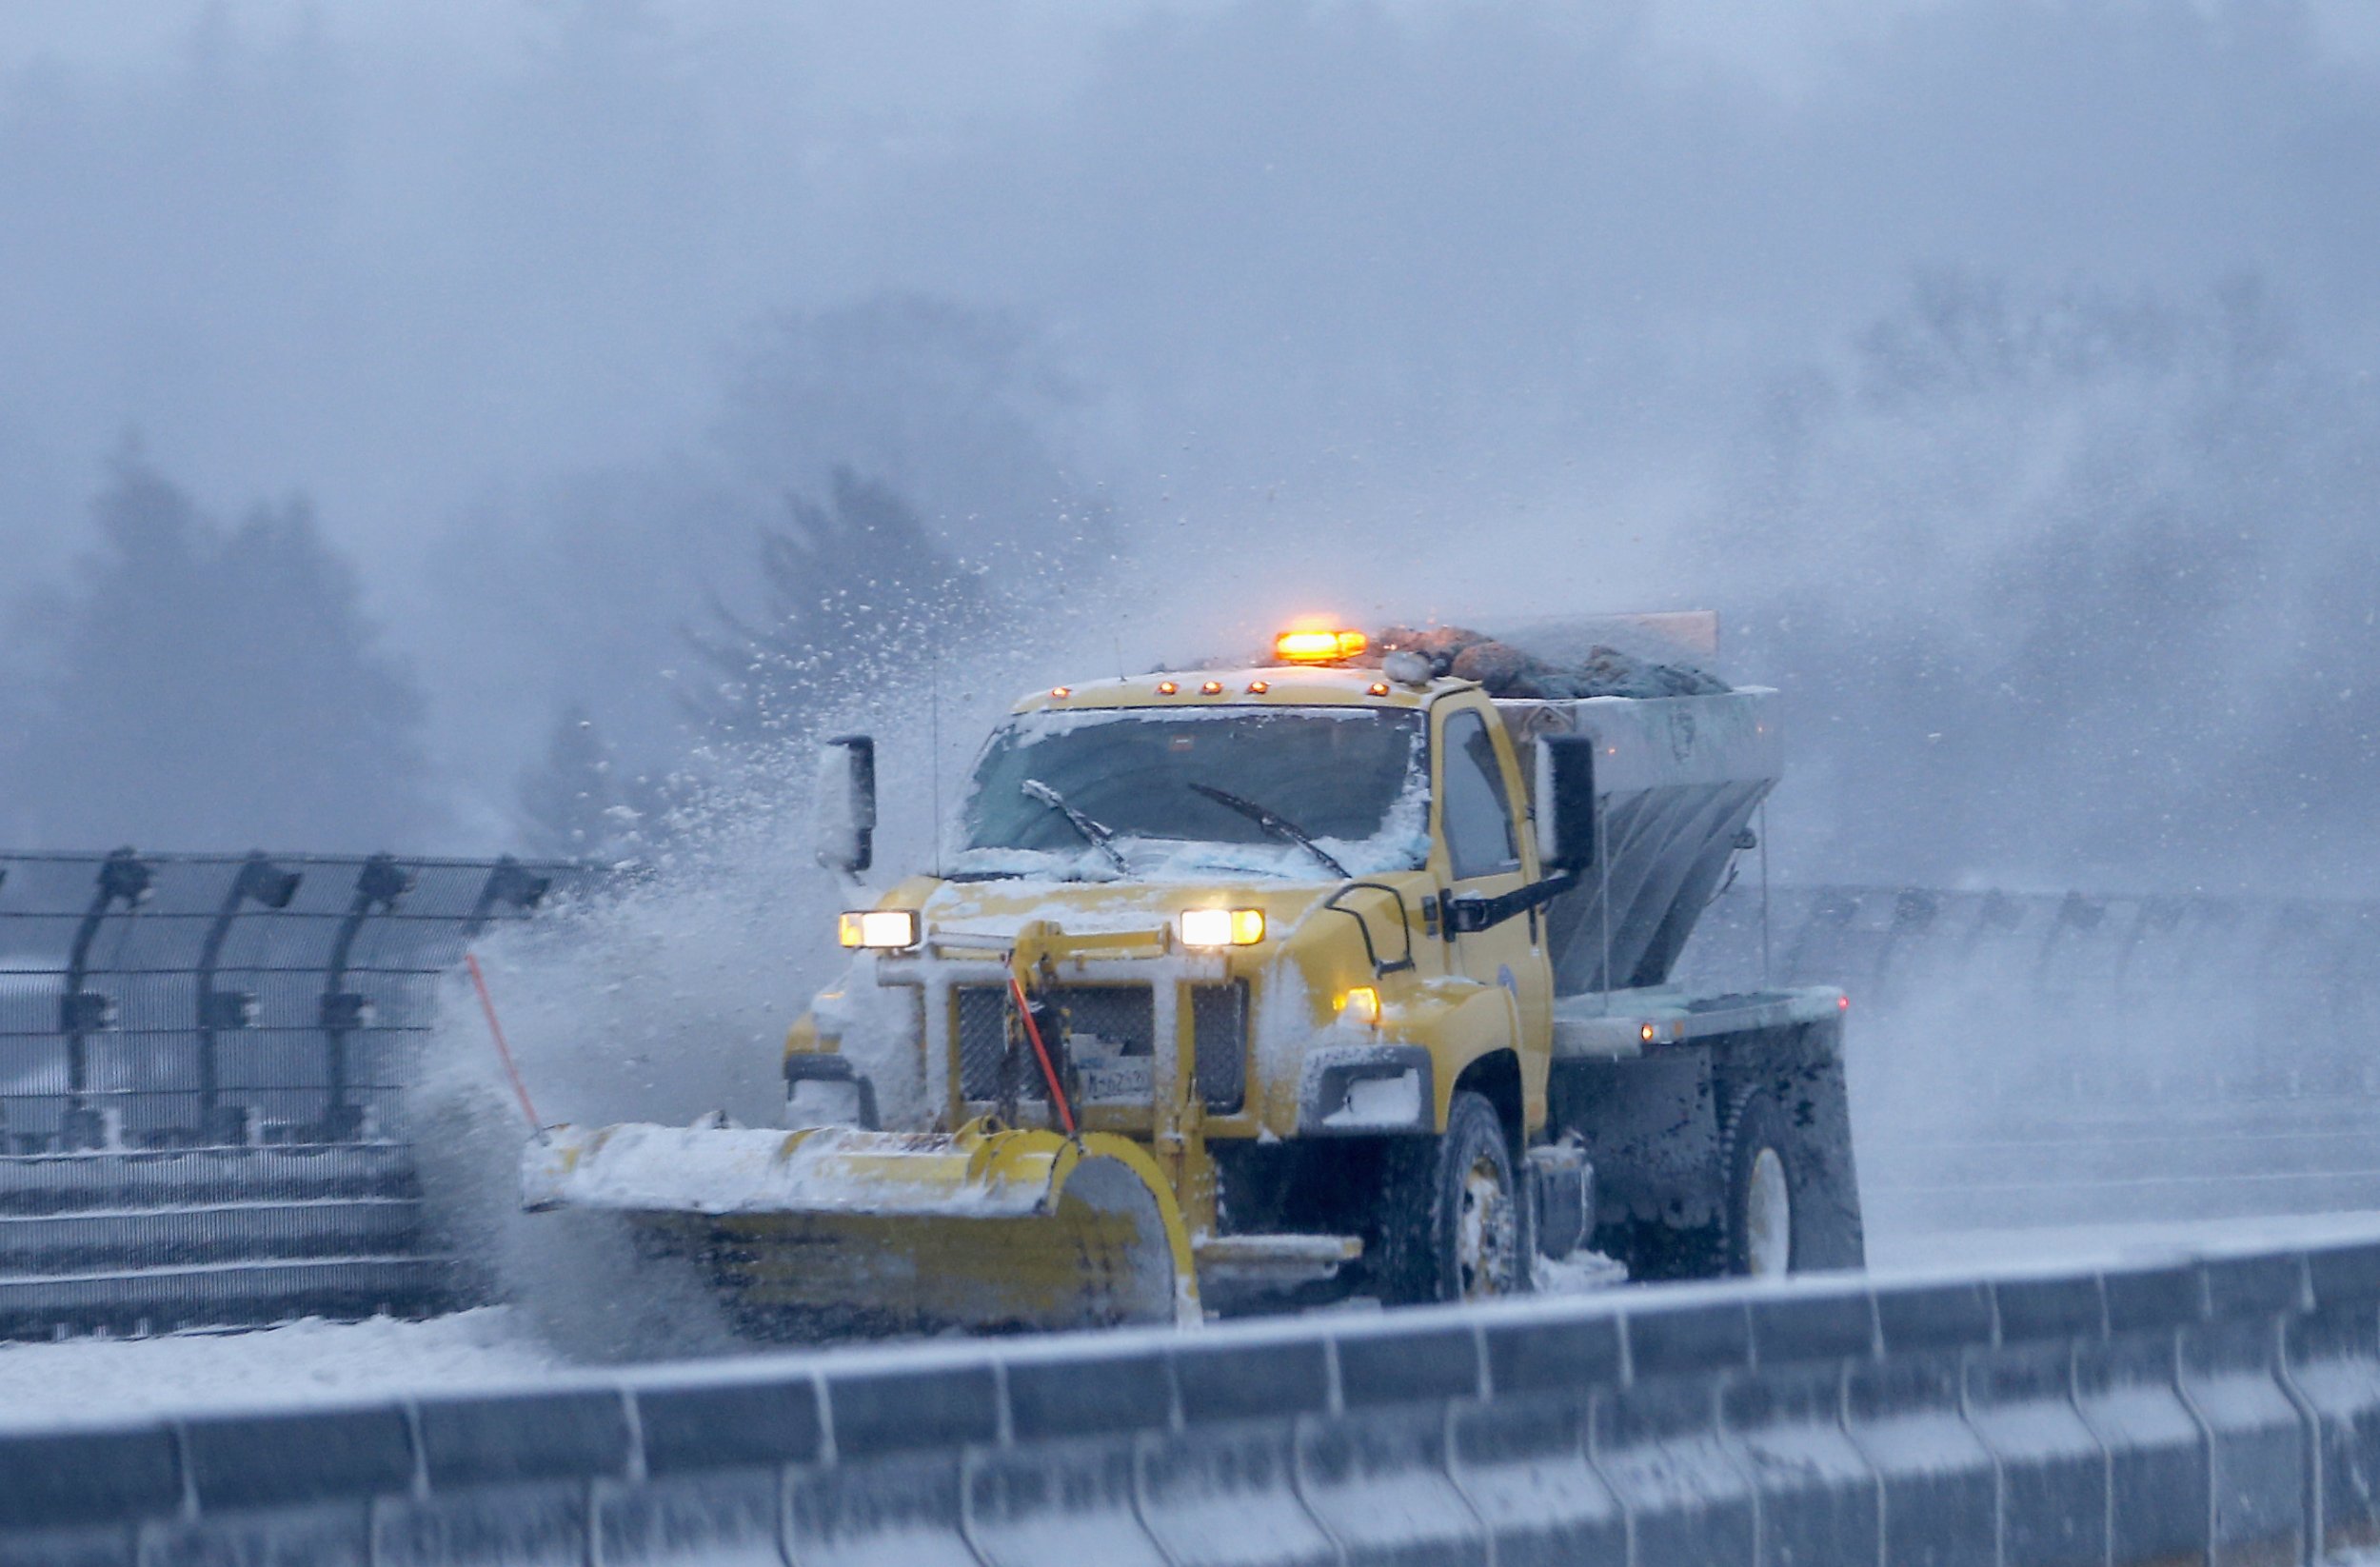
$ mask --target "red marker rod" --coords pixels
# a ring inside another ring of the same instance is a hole
[[[1051,1096],[1066,1133],[1071,1137],[1078,1133],[1076,1119],[1059,1080],[1021,983],[1012,973],[1010,980],[1012,995],[1029,1040],[1033,1047]]]
[[[532,1132],[542,1129],[542,1124],[507,1043],[492,1002],[491,996],[476,954],[466,952],[466,962],[476,990],[498,1054]]]

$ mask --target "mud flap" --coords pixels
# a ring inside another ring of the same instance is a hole
[[[795,1335],[1041,1330],[1200,1319],[1189,1239],[1169,1187],[1149,1155],[1129,1140],[1097,1133],[1073,1141],[1056,1133],[972,1124],[952,1135],[883,1133],[837,1126],[798,1131],[636,1125],[551,1129],[524,1152],[523,1183],[526,1206],[602,1209],[620,1213],[662,1249],[697,1258],[746,1324]]]

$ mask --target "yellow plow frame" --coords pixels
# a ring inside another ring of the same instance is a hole
[[[523,1194],[530,1209],[564,1207],[616,1211],[666,1250],[700,1259],[747,1321],[798,1333],[1044,1330],[1139,1323],[1196,1323],[1200,1312],[1188,1232],[1169,1185],[1150,1154],[1127,1138],[1093,1132],[1077,1138],[977,1120],[950,1134],[885,1132],[839,1127],[784,1130],[632,1124],[547,1129],[524,1151]]]

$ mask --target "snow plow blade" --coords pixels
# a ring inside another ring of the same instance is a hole
[[[972,1122],[954,1134],[880,1132],[843,1127],[787,1130],[637,1125],[549,1128],[524,1151],[525,1205],[618,1212],[664,1251],[698,1259],[745,1324],[775,1334],[846,1336],[942,1330],[1011,1331],[1198,1321],[1200,1310],[1187,1232],[1167,1182],[1146,1152],[1125,1138],[1095,1133],[1078,1139]]]

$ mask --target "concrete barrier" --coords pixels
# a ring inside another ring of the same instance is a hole
[[[1993,1564],[2291,1563],[2380,1537],[2380,1228],[2370,1241],[1981,1279],[1839,1279],[1636,1290],[1490,1308],[1317,1317],[1206,1330],[890,1346],[558,1379],[548,1385],[343,1409],[203,1416],[117,1429],[0,1434],[0,1565],[282,1561],[381,1563],[929,1563],[1370,1564]]]

